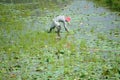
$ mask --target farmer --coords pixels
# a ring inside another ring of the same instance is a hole
[[[53,20],[52,26],[50,28],[49,32],[50,32],[55,28],[57,28],[57,34],[59,38],[60,36],[61,25],[60,22],[62,22],[66,31],[68,32],[68,30],[66,26],[66,22],[68,22],[69,23],[71,19],[70,17],[66,17],[62,15],[55,17]]]

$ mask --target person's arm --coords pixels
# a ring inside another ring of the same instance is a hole
[[[66,31],[69,32],[66,26],[66,22],[64,21],[63,20],[63,24]]]

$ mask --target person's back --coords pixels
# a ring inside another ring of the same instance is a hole
[[[65,16],[60,15],[60,16],[55,17],[53,20],[53,21],[60,22],[65,22]]]

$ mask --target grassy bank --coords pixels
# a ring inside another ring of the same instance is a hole
[[[118,0],[92,0],[95,2],[100,5],[106,6],[107,8],[107,6],[113,10],[120,11],[120,1]]]

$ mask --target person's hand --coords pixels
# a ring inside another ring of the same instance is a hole
[[[68,29],[67,32],[68,33],[69,33]]]
[[[69,25],[72,23],[68,22],[68,26]]]

